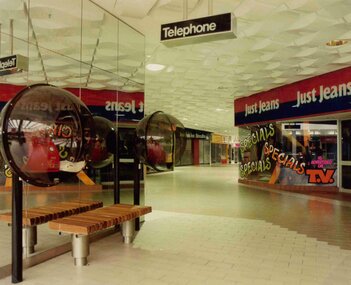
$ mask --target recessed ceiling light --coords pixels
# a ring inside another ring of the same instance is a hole
[[[327,41],[326,45],[332,47],[344,45],[348,43],[348,41],[346,40],[332,40],[328,42]]]
[[[222,111],[224,110],[220,108],[216,108],[216,111]]]
[[[164,65],[158,64],[150,64],[152,63],[146,65],[146,69],[148,69],[150,71],[160,71],[164,69],[165,67]]]

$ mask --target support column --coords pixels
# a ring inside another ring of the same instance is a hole
[[[134,237],[135,229],[135,221],[134,219],[132,220],[127,221],[122,224],[122,228],[123,242],[127,244],[133,243],[132,242]]]
[[[22,233],[23,239],[23,250],[26,255],[32,254],[36,251],[35,250],[34,248],[37,243],[37,226],[31,226],[27,227],[23,227]]]
[[[140,177],[141,165],[138,157],[135,154],[134,161],[134,183],[133,188],[134,192],[133,199],[133,204],[136,205],[140,205]],[[138,231],[140,230],[140,219],[138,218],[136,218],[135,223],[135,230]]]
[[[22,220],[23,198],[23,188],[22,181],[20,181],[19,176],[12,170],[12,186],[13,184],[12,191],[12,283],[18,283],[23,281],[23,262],[22,258],[23,253],[22,244]]]
[[[77,266],[83,266],[87,265],[87,258],[90,253],[89,248],[89,236],[87,235],[81,235],[73,234],[72,237],[72,255],[74,259],[74,265]]]

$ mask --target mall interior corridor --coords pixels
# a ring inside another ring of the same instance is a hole
[[[351,284],[351,243],[350,239],[351,229],[351,203],[301,194],[251,188],[237,184],[238,170],[236,165],[225,166],[179,167],[173,172],[148,175],[145,182],[146,187],[145,204],[153,206],[153,212],[146,216],[146,220],[132,245],[123,244],[120,234],[116,233],[92,243],[88,266],[75,268],[70,252],[28,269],[24,271],[24,284],[32,285],[61,284],[83,284],[87,285],[102,284],[223,284]],[[105,204],[111,202],[112,194],[105,192],[102,198]],[[0,281],[4,285],[11,284],[11,279],[8,277]],[[100,194],[94,194],[94,199],[98,199]],[[1,193],[1,199],[5,199],[5,194]],[[55,193],[46,193],[54,197]]]

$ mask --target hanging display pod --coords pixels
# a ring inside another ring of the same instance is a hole
[[[142,162],[148,165],[157,171],[166,171],[172,169],[175,164],[179,161],[184,152],[186,145],[186,140],[185,129],[183,125],[179,120],[172,116],[164,113],[162,111],[158,111],[142,119],[136,128],[137,140],[136,148],[138,156],[139,156]]]
[[[85,166],[86,155],[91,151],[92,139],[94,135],[92,115],[86,106],[76,96],[65,90],[47,84],[36,84],[28,87],[19,92],[12,100],[7,103],[1,113],[1,121],[0,125],[1,131],[1,152],[7,163],[25,182],[38,186],[52,186],[64,181],[68,181]]]
[[[97,116],[94,116],[93,119],[94,121],[95,137],[93,140],[90,156],[90,165],[94,168],[101,168],[107,166],[113,162],[113,157],[116,147],[116,133],[114,124],[109,120],[105,118]]]

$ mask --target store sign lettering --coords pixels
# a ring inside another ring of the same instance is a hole
[[[337,85],[333,85],[329,87],[325,87],[322,85],[319,86],[319,95],[320,93],[319,100],[316,96],[317,91],[315,87],[311,90],[307,92],[303,92],[297,91],[296,98],[296,104],[291,107],[299,108],[302,105],[304,105],[316,102],[323,103],[321,102],[326,101],[345,96],[350,96],[351,94],[351,82],[346,82],[348,83],[344,83]]]
[[[161,32],[160,36],[161,42],[166,43],[170,41],[178,40],[179,44],[186,43],[186,39],[193,39],[195,38],[207,40],[211,37],[211,40],[220,39],[232,38],[236,37],[235,32],[236,25],[235,18],[231,13],[226,13],[224,14],[216,15],[182,21],[163,24],[161,26]]]
[[[195,35],[212,32],[216,31],[217,26],[215,22],[211,22],[209,23],[197,25],[193,25],[191,22],[190,25],[186,27],[180,27],[174,26],[173,28],[169,27],[163,27],[162,29],[163,35],[162,39],[170,39],[176,37],[185,37]]]
[[[58,102],[54,103],[50,103],[35,101],[31,101],[33,102],[21,102],[19,105],[21,110],[30,111],[42,111],[46,112],[61,111],[66,111],[73,110],[73,105],[69,103],[64,103]]]
[[[327,170],[321,169],[308,169],[306,170],[306,174],[308,177],[308,183],[321,184],[329,184],[334,183],[335,180],[333,178],[334,172],[335,174],[335,169],[325,169]]]
[[[260,114],[271,110],[275,110],[279,109],[279,99],[274,99],[276,100],[265,101],[259,100],[258,105],[256,101],[254,104],[249,105],[245,104],[245,117],[249,116],[247,115],[258,114],[256,113]]]
[[[130,101],[132,102],[126,102],[110,101],[106,101],[105,108],[106,111],[115,111],[126,112],[130,112],[134,114],[137,112],[136,108],[136,104],[135,100]],[[143,113],[144,111],[144,104],[141,100],[138,105],[139,105],[138,113]]]
[[[322,156],[318,156],[318,159],[316,160],[312,160],[311,163],[313,165],[317,165],[319,169],[320,168],[324,168],[325,165],[331,165],[333,161],[334,160],[329,159],[331,160],[324,160]]]

